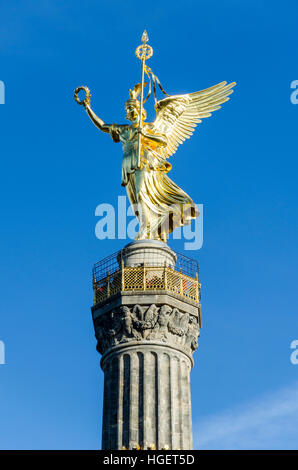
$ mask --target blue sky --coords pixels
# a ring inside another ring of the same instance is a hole
[[[0,449],[99,449],[103,378],[95,348],[90,309],[92,298],[91,271],[94,262],[123,247],[124,240],[98,240],[94,235],[96,206],[104,202],[116,204],[118,195],[126,194],[121,186],[121,147],[96,129],[73,100],[73,89],[84,83],[91,89],[93,109],[108,122],[125,122],[123,105],[129,90],[140,78],[140,65],[133,53],[146,27],[155,53],[149,63],[169,94],[201,90],[224,80],[238,82],[235,92],[222,109],[200,125],[192,139],[184,144],[172,159],[173,169],[169,176],[199,203],[204,204],[204,244],[202,250],[186,253],[199,260],[201,268],[203,328],[192,374],[192,403],[195,446],[199,448],[298,448],[298,366],[290,363],[290,343],[298,338],[297,305],[297,169],[297,132],[298,106],[290,103],[291,82],[298,79],[296,1],[221,0],[169,2],[102,1],[0,1],[0,80],[5,83],[5,104],[0,106],[1,168],[1,265],[0,340],[5,344],[6,364],[0,366]],[[182,241],[171,241],[170,247],[183,251]]]

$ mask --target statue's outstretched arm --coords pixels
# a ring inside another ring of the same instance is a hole
[[[167,146],[167,139],[165,135],[163,134],[149,134],[142,130],[142,135],[147,139],[154,142],[163,147]]]
[[[89,104],[85,104],[85,108],[87,113],[94,124],[102,131],[108,133],[110,132],[110,125],[106,123],[95,114],[91,108]]]

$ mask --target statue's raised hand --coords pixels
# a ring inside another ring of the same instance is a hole
[[[85,86],[80,86],[75,89],[74,96],[75,101],[80,105],[82,105],[86,108],[87,105],[90,105],[90,100],[91,96],[89,88]],[[80,91],[85,91],[85,99],[80,100],[78,95]]]

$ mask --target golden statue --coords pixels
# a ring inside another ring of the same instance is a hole
[[[142,35],[142,44],[137,48],[136,55],[142,62],[142,81],[130,91],[130,98],[125,103],[126,117],[132,124],[107,124],[94,113],[90,106],[90,93],[88,87],[78,87],[75,91],[75,98],[78,103],[83,105],[94,124],[102,131],[110,134],[114,142],[121,142],[123,149],[122,176],[122,185],[126,187],[129,200],[139,221],[139,232],[136,239],[153,239],[166,241],[168,236],[176,227],[189,224],[193,218],[199,217],[199,213],[193,200],[166,175],[173,166],[166,160],[175,153],[179,145],[187,138],[191,136],[196,126],[202,119],[210,116],[213,111],[220,109],[220,105],[228,100],[235,83],[222,82],[210,88],[194,93],[170,96],[165,93],[158,79],[144,62],[153,55],[153,49],[147,44],[148,38],[146,31]],[[145,122],[146,112],[143,106],[151,94],[151,80],[152,76],[155,101],[156,119],[151,123]],[[146,99],[143,99],[144,88],[148,84],[143,82],[145,73],[150,79],[150,90]],[[156,81],[161,90],[167,97],[156,102]],[[85,100],[80,101],[77,94],[82,90],[86,92]]]

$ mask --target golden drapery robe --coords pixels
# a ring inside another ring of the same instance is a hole
[[[193,218],[198,217],[199,213],[192,199],[167,176],[167,172],[171,169],[171,165],[159,154],[158,150],[161,144],[153,141],[146,137],[142,137],[141,158],[141,168],[137,166],[138,154],[138,135],[134,126],[128,125],[119,125],[113,124],[110,130],[111,136],[115,142],[121,141],[123,147],[122,178],[121,184],[125,186],[129,200],[140,223],[140,227],[137,239],[156,239],[166,241],[167,235],[179,226],[189,224]],[[153,134],[151,124],[145,124],[144,131],[147,135]]]

